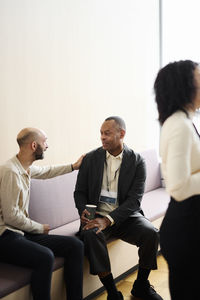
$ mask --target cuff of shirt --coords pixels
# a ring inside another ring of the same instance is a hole
[[[104,216],[107,217],[111,222],[110,226],[111,226],[115,223],[114,222],[113,218],[109,215]]]

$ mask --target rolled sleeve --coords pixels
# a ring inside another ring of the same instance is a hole
[[[105,217],[107,217],[110,221],[111,222],[110,226],[114,225],[114,223],[115,223],[113,219],[110,215],[106,215]]]

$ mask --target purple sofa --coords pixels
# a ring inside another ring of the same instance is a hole
[[[76,170],[74,172],[51,179],[43,180],[32,180],[31,187],[29,213],[31,218],[44,224],[49,224],[51,229],[50,234],[70,235],[74,235],[78,230],[80,222],[78,213],[75,207],[73,197],[73,193],[77,175]],[[151,149],[140,153],[146,161],[147,171],[147,177],[145,191],[142,202],[142,207],[147,218],[151,220],[155,227],[159,228],[161,222],[169,202],[169,197],[161,183],[161,179],[160,166],[157,155],[155,150]],[[30,282],[31,270],[12,265],[6,264],[0,262],[0,297],[4,300],[13,300],[17,299],[24,300],[31,300],[31,295],[29,283]],[[121,278],[122,274],[127,274],[128,271],[137,265],[138,261],[137,247],[135,247],[119,240],[115,240],[108,243],[108,247],[110,256],[113,273],[115,278]],[[54,273],[52,281],[52,299],[61,300],[65,300],[65,292],[63,278],[63,258],[55,258]],[[84,274],[84,295],[85,299],[92,299],[92,295],[95,295],[96,291],[101,288],[101,284],[96,276],[90,275],[87,259],[85,259]],[[123,261],[123,264],[119,266],[115,261],[120,250],[120,261]]]

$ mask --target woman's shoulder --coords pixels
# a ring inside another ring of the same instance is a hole
[[[192,120],[187,115],[185,112],[181,111],[178,111],[174,113],[169,117],[167,118],[162,127],[162,132],[176,132],[174,131],[184,132],[188,130],[189,131],[193,130]]]
[[[166,148],[169,143],[173,143],[174,145],[178,143],[182,143],[187,140],[188,145],[194,137],[195,135],[194,127],[193,126],[192,121],[184,112],[180,111],[178,111],[169,117],[164,123],[161,129],[161,139],[160,137],[161,147],[164,152],[165,147]]]

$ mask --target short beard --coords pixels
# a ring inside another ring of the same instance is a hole
[[[42,160],[44,157],[44,152],[41,146],[40,146],[38,143],[37,148],[34,154],[35,156],[35,160]]]

